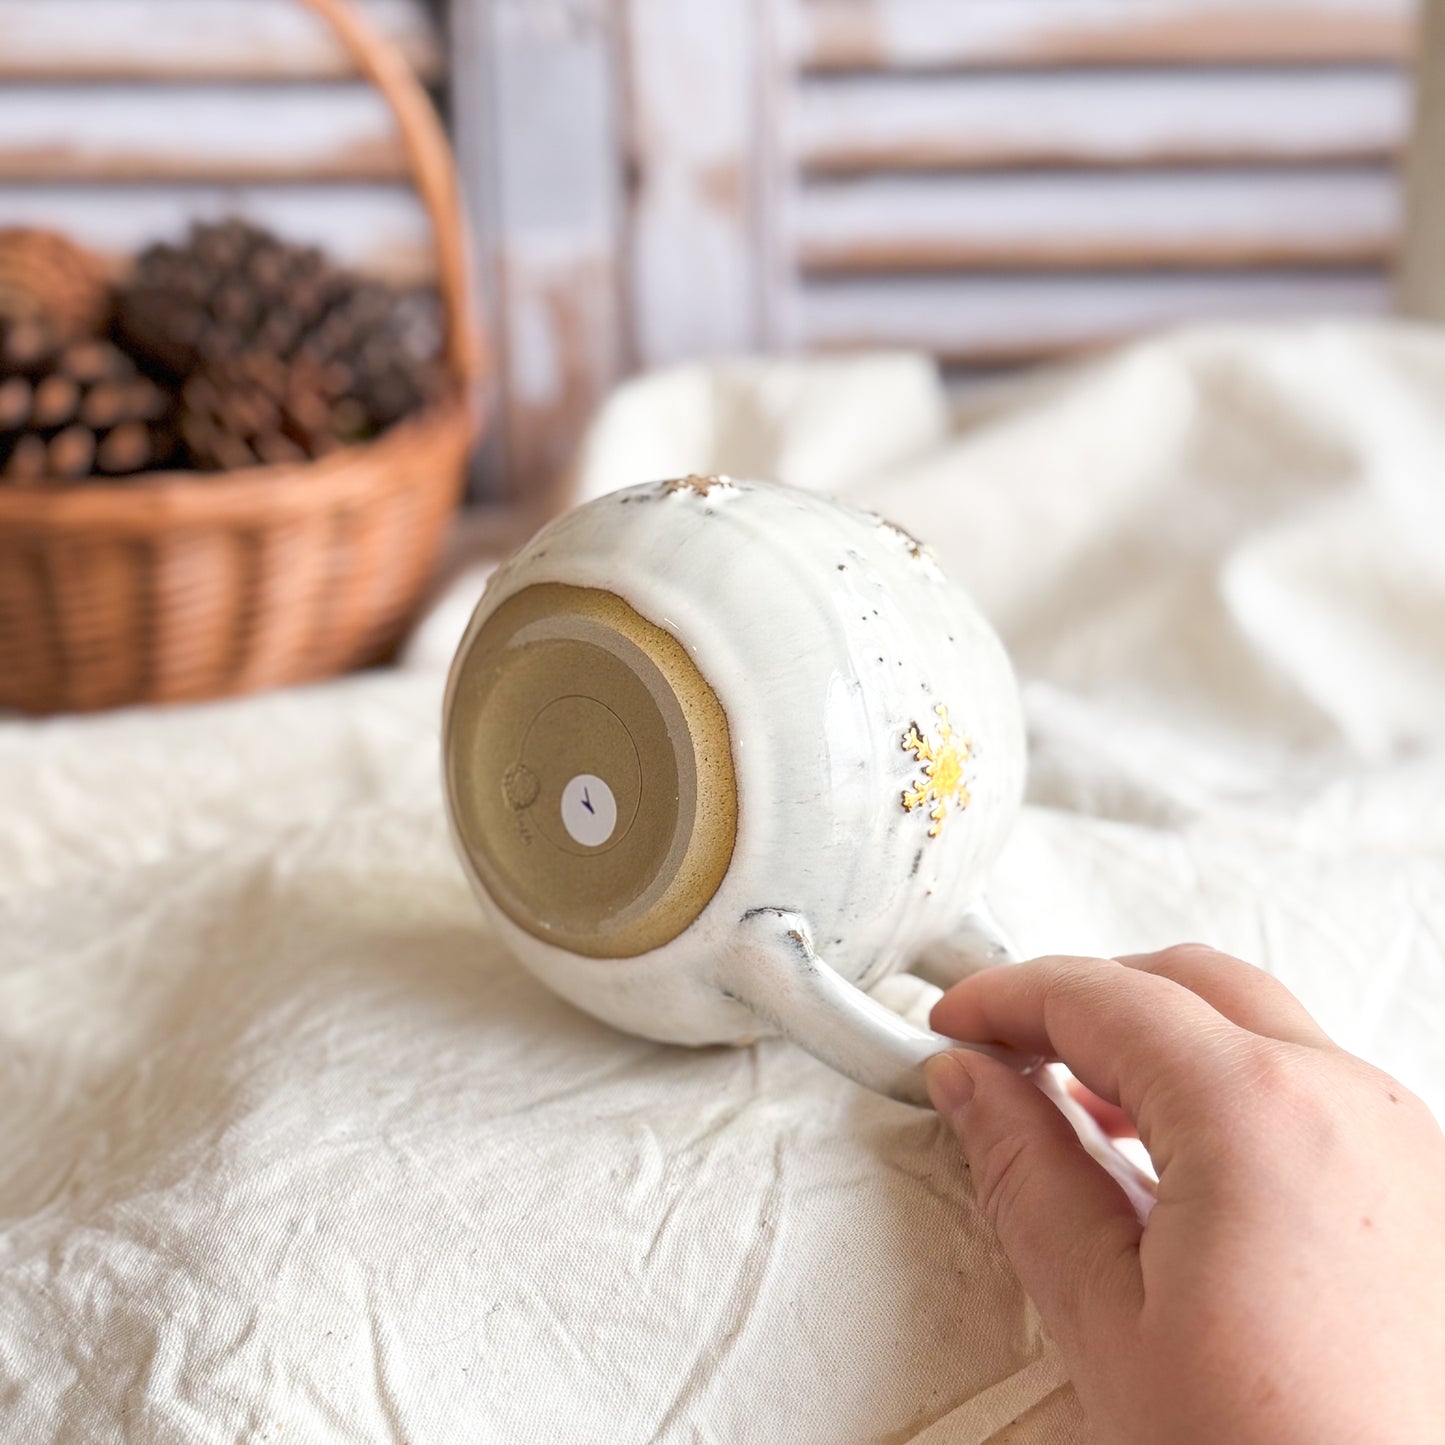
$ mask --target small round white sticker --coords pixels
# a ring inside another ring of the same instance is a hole
[[[600,846],[612,836],[617,823],[617,805],[611,789],[602,779],[594,775],[582,774],[573,777],[566,785],[561,796],[560,811],[565,828],[574,841],[586,847]]]

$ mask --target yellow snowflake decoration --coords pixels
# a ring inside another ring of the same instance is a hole
[[[920,733],[917,723],[912,724],[902,739],[902,748],[923,765],[924,780],[902,792],[903,808],[910,812],[930,804],[929,816],[933,823],[927,832],[930,837],[939,837],[947,814],[947,806],[951,801],[961,810],[968,806],[970,794],[963,777],[964,765],[970,754],[968,739],[956,737],[951,727],[947,707],[940,703],[934,708],[939,720],[936,741]]]

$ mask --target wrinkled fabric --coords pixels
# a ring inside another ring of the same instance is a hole
[[[931,1114],[868,1095],[777,1040],[740,1050],[685,1051],[621,1036],[553,999],[491,941],[447,842],[437,773],[441,669],[479,584],[474,576],[438,607],[400,670],[231,704],[0,726],[0,1439],[30,1442],[778,1442],[1069,1445],[1084,1438],[1076,1397],[973,1200],[957,1146]],[[1000,627],[1021,673],[1032,741],[1030,802],[990,888],[993,909],[1025,950],[1112,954],[1198,937],[1260,963],[1296,990],[1330,1032],[1445,1109],[1445,340],[1380,326],[1196,332],[1160,339],[1043,380],[950,428],[937,380],[914,358],[691,367],[628,385],[600,416],[578,466],[579,496],[647,475],[728,469],[835,489],[930,541]]]

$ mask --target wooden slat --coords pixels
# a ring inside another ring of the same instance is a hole
[[[1400,260],[1398,302],[1403,314],[1436,323],[1445,322],[1445,201],[1445,0],[1428,0],[1423,22],[1418,80],[1419,102],[1407,169],[1407,221]]]
[[[625,358],[623,211],[616,59],[618,14],[609,0],[454,0],[453,24],[459,43],[456,78],[460,154],[479,241],[484,293],[490,298],[502,396],[489,458],[488,492],[523,506],[546,507],[592,412],[620,376]]]
[[[357,75],[356,67],[321,21],[290,0],[23,0],[0,0],[0,80],[238,80],[331,79]],[[429,80],[441,76],[441,47],[424,0],[358,0],[370,19],[400,45],[417,70]]]
[[[1041,174],[872,178],[810,185],[799,201],[797,219],[802,267],[813,274],[974,268],[1001,269],[1288,266],[1380,263],[1389,256],[1399,225],[1399,184],[1392,171],[1365,168],[1339,171]]]
[[[966,0],[811,0],[800,7],[800,62],[805,70],[929,70],[1000,66],[1084,66],[1088,65],[1403,62],[1411,55],[1414,0]]]
[[[435,272],[430,228],[419,202],[409,187],[340,185],[309,188],[286,187],[133,186],[121,192],[97,187],[0,184],[0,224],[55,227],[109,256],[131,255],[153,240],[182,237],[191,220],[241,214],[284,235],[323,246],[343,263],[400,281],[428,281]]]
[[[795,142],[803,170],[813,175],[870,171],[1092,166],[1227,165],[1292,162],[1333,163],[1379,160],[1394,156],[1409,135],[1411,91],[1408,76],[1400,69],[1376,67],[1325,71],[1267,68],[1245,71],[1064,72],[919,76],[905,83],[895,76],[853,75],[817,78],[802,84],[795,113]]]
[[[470,497],[511,513],[517,513],[506,463],[506,423],[501,406],[506,394],[506,350],[501,334],[502,303],[497,258],[501,215],[496,183],[498,149],[506,128],[495,107],[496,71],[492,26],[495,11],[489,0],[449,0],[447,12],[449,106],[455,163],[472,241],[470,257],[472,289],[475,303],[486,322],[495,371],[494,392],[486,397],[488,423],[472,461],[468,489]]]
[[[0,89],[0,182],[22,180],[107,183],[143,180],[232,182],[405,181],[408,170],[389,110],[376,90],[356,83],[318,86],[29,86]]]
[[[754,168],[762,149],[759,100],[760,64],[757,7],[750,4],[680,4],[675,0],[626,0],[631,143],[635,182],[631,223],[633,320],[637,360],[644,365],[664,364],[684,357],[752,349],[761,341],[764,255],[760,243],[759,189]]]
[[[905,278],[871,281],[816,283],[805,288],[802,300],[803,341],[816,348],[901,347],[930,351],[949,364],[999,367],[1105,345],[1156,328],[1190,321],[1374,314],[1388,309],[1390,285],[1380,273],[1274,274]]]

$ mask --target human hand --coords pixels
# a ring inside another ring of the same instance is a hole
[[[978,1200],[1060,1350],[1099,1445],[1348,1445],[1445,1441],[1445,1137],[1426,1107],[1392,1078],[1335,1046],[1285,987],[1261,970],[1201,945],[1115,960],[1054,957],[977,973],[949,990],[932,1010],[933,1027],[959,1040],[1000,1043],[1062,1060],[1086,1086],[1133,1120],[1159,1174],[1158,1202],[1143,1226],[1120,1190],[1085,1152],[1061,1113],[1033,1084],[988,1057],[960,1050],[928,1060],[930,1096],[962,1140]]]

